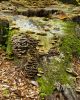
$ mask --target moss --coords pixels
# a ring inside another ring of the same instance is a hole
[[[39,80],[37,80],[40,86],[40,92],[41,90],[40,95],[42,99],[43,97],[48,95],[52,93],[53,89],[53,86],[49,83],[48,79],[44,76],[40,78],[37,79]]]
[[[6,51],[7,55],[10,56],[13,54],[12,47],[12,43],[11,39],[13,35],[17,33],[17,31],[15,30],[10,30],[8,36],[7,46]]]
[[[74,56],[75,55],[76,56],[80,56],[80,38],[79,38],[74,34],[68,34],[70,35],[66,35],[66,36],[62,38],[62,42],[60,46],[62,52],[63,51],[65,55],[66,56],[70,58],[71,58],[72,54]]]
[[[62,26],[62,30],[63,30],[65,34],[61,37],[60,36],[60,41],[58,47],[61,53],[63,53],[64,57],[63,58],[59,55],[60,56],[51,57],[49,62],[47,61],[46,61],[41,64],[44,74],[41,78],[38,78],[39,86],[40,84],[40,88],[41,94],[40,92],[41,98],[42,98],[47,95],[51,94],[54,91],[55,87],[55,83],[58,82],[62,83],[63,84],[71,84],[69,85],[74,86],[74,77],[69,74],[66,72],[66,68],[71,67],[72,58],[72,54],[76,51],[77,53],[75,54],[79,55],[80,47],[78,47],[80,43],[78,42],[80,41],[79,38],[78,39],[76,35],[75,37],[75,29],[76,23],[71,22],[67,21],[68,22],[63,21]]]
[[[65,66],[69,66],[68,65],[72,60],[72,58],[75,54],[75,56],[79,57],[80,53],[80,40],[78,36],[76,35],[79,33],[76,33],[76,29],[77,23],[71,22],[72,21],[67,21],[65,24],[64,32],[67,34],[63,35],[65,36],[61,38],[60,47],[59,47],[61,52],[63,52],[65,57],[65,60],[64,58],[65,61],[64,60],[65,65]]]
[[[10,93],[8,89],[4,89],[3,92],[2,90],[3,96],[8,97]]]
[[[55,57],[53,57],[50,61],[50,62],[46,64],[47,63],[43,64],[42,70],[43,68],[44,74],[41,78],[38,78],[38,82],[40,86],[40,89],[41,93],[40,94],[42,99],[44,96],[50,95],[52,92],[53,94],[53,92],[55,88],[55,83],[58,82],[62,83],[63,84],[70,84],[72,87],[74,85],[73,81],[73,77],[72,77],[66,72],[65,59],[63,59],[59,58],[59,56]],[[67,66],[70,66],[70,62],[69,65]],[[57,60],[59,59],[60,61]]]

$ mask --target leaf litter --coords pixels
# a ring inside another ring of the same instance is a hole
[[[13,61],[5,59],[6,58],[5,55],[5,51],[4,53],[1,49],[0,51],[0,100],[39,100],[39,90],[38,85],[35,85],[36,81],[35,83],[35,80],[33,85],[33,80],[31,80],[25,77],[25,74],[23,73],[19,67],[15,66],[15,63],[14,65]]]

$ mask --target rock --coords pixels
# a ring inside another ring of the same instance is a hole
[[[45,96],[45,100],[79,100],[76,93],[73,88],[69,85],[68,84],[64,85],[62,85],[59,83],[57,83],[56,86],[56,88],[52,94],[46,97]]]
[[[55,90],[54,94],[52,94],[49,96],[45,97],[45,100],[65,100],[62,94],[56,91]]]
[[[78,5],[78,4],[77,0],[59,0],[62,1],[64,3],[71,4]]]
[[[80,25],[78,25],[75,27],[76,35],[79,39],[80,37]]]
[[[74,69],[67,68],[66,71],[67,72],[71,74],[76,77],[77,75],[78,77],[78,73],[73,70]]]
[[[42,75],[38,73],[37,76],[39,77],[43,76]]]
[[[0,0],[0,2],[4,1],[2,0]],[[3,0],[5,1],[10,1],[8,0]]]
[[[52,14],[53,14],[59,10],[52,9],[51,7],[51,9],[47,8],[39,8],[37,9],[29,9],[17,11],[18,14],[21,15],[19,14],[30,17],[34,16],[41,17],[48,17]]]
[[[9,24],[8,20],[0,19],[0,43],[1,45],[5,45],[7,43],[5,43],[7,40],[9,28]]]
[[[37,33],[37,35],[43,36],[47,36],[47,34],[45,33]]]
[[[31,84],[38,87],[39,86],[37,82],[35,81],[31,81]]]
[[[75,22],[80,23],[80,16],[79,15],[77,16],[72,17],[72,21]]]
[[[44,72],[40,70],[41,71],[37,71],[41,74],[44,74]]]
[[[65,99],[63,100],[78,100],[77,95],[73,88],[68,84],[64,85],[62,85],[59,83],[56,84],[57,90],[57,91],[61,92]]]
[[[80,93],[80,87],[77,87],[76,90],[77,93]]]

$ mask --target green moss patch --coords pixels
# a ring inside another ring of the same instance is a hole
[[[60,55],[58,57],[57,55],[53,57],[48,58],[50,59],[49,63],[46,59],[46,61],[43,61],[42,65],[41,63],[41,68],[43,69],[44,75],[43,73],[42,77],[38,78],[38,82],[40,86],[40,89],[41,93],[40,91],[41,98],[45,97],[45,96],[50,94],[54,91],[55,87],[55,83],[58,82],[60,82],[62,84],[68,84],[72,86],[74,86],[74,77],[67,73],[66,70],[67,68],[71,68],[72,66],[71,67],[72,60],[72,56],[75,52],[78,57],[80,54],[80,42],[79,38],[75,35],[75,29],[76,23],[71,22],[67,21],[68,22],[63,21],[62,25],[62,27],[63,25],[62,30],[64,30],[64,36],[60,37],[60,41],[58,47],[60,51]]]
[[[7,55],[10,56],[13,54],[12,49],[12,41],[11,40],[13,35],[16,34],[17,34],[17,30],[10,30],[8,36],[7,46],[6,51]]]
[[[48,95],[50,94],[54,91],[55,87],[55,83],[58,82],[59,82],[63,84],[68,84],[73,85],[73,78],[66,72],[66,68],[64,59],[57,57],[53,57],[47,65],[46,63],[43,67],[44,75],[40,78],[38,78],[38,82],[40,86],[41,96],[42,97],[46,95]],[[45,95],[43,95],[44,93]]]

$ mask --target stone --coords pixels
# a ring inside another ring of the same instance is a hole
[[[5,43],[7,40],[9,28],[9,24],[8,20],[0,19],[0,43],[1,45],[5,45],[7,43]]]
[[[37,82],[32,80],[31,83],[33,85],[38,87],[39,86]]]
[[[74,89],[68,84],[64,85],[66,84],[62,85],[59,83],[56,84],[57,91],[61,92],[65,99],[70,100],[78,100],[77,95]]]
[[[77,16],[72,17],[72,21],[75,22],[79,23],[80,25],[80,16],[79,15]]]
[[[67,72],[70,74],[71,74],[76,77],[77,75],[78,77],[78,73],[73,70],[74,69],[67,68],[66,71]]]
[[[59,0],[62,1],[64,3],[71,4],[78,5],[78,4],[77,0]]]
[[[77,93],[80,93],[80,87],[77,87],[76,90]]]

